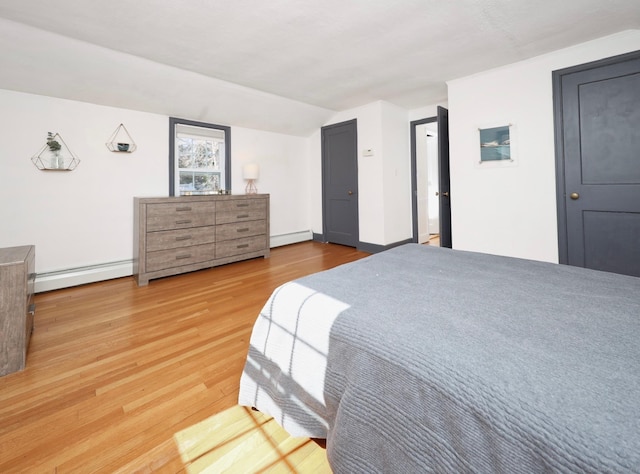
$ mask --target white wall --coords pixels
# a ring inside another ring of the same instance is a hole
[[[242,179],[242,165],[249,163],[259,164],[259,178],[256,182],[258,192],[270,194],[271,217],[270,228],[273,246],[275,240],[286,234],[307,232],[310,239],[310,225],[308,212],[309,192],[307,177],[309,171],[308,138],[299,137],[238,127],[232,127],[232,188],[237,193],[243,193],[247,182]]]
[[[166,196],[168,192],[168,116],[159,115],[23,93],[0,90],[0,226],[0,247],[36,244],[36,272],[40,274],[96,265],[127,262],[130,275],[133,250],[133,196]],[[271,236],[303,232],[310,238],[310,226],[306,212],[307,192],[302,176],[306,176],[309,159],[307,138],[236,127],[232,125],[232,189],[237,193],[243,193],[242,164],[249,161],[260,164],[259,191],[271,194]],[[59,133],[71,150],[81,161],[75,170],[68,172],[38,170],[29,159],[44,145],[48,131]],[[124,123],[138,147],[134,153],[112,153],[104,145],[120,123]]]
[[[160,196],[168,192],[168,119],[162,116],[28,94],[0,90],[0,124],[2,148],[0,155],[0,220],[2,225],[0,247],[36,244],[36,273],[123,260],[132,259],[133,225],[133,195]],[[48,131],[60,134],[70,149],[80,160],[78,167],[71,172],[40,171],[29,160],[44,144]],[[139,149],[132,153],[112,153],[104,145],[120,123],[124,123]]]
[[[383,170],[384,234],[384,244],[391,244],[412,238],[411,189],[410,132],[407,111],[387,102],[381,102],[382,116],[383,158]]]
[[[448,82],[451,166],[452,231],[454,248],[554,262],[558,262],[556,207],[554,131],[552,93],[552,71],[640,49],[640,31],[632,30],[482,73]],[[514,124],[517,143],[517,153],[513,166],[478,165],[479,158],[478,127]]]
[[[414,121],[437,116],[437,107],[440,106],[448,110],[448,102],[445,101],[440,103],[427,106],[416,109],[409,110],[409,121]]]

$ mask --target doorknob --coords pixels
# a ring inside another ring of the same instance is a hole
[[[353,191],[349,190],[348,193],[348,195],[353,195]]]
[[[576,200],[580,198],[579,193],[575,192],[574,192],[570,194],[570,198],[573,200]]]
[[[442,191],[442,196],[447,197],[449,197],[449,192],[445,192],[447,191],[443,192]],[[438,196],[441,194],[438,192],[436,192],[436,196]]]

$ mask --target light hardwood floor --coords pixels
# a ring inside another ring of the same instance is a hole
[[[272,290],[286,281],[364,257],[368,254],[343,246],[307,242],[273,249],[269,259],[257,259],[154,281],[145,287],[137,287],[132,277],[123,278],[36,295],[35,326],[24,371],[0,378],[0,472],[66,473],[71,472],[187,472],[282,472],[315,473],[330,472],[323,447],[310,439],[290,438],[270,417],[237,405],[238,386],[253,322]]]

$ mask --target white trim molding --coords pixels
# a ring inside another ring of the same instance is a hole
[[[37,293],[75,286],[133,275],[133,264],[132,260],[120,261],[68,269],[42,273],[37,274],[35,282],[35,292]]]
[[[35,282],[35,292],[37,293],[49,291],[118,278],[129,276],[133,274],[133,260],[123,260],[114,262],[54,271],[37,274]],[[312,240],[312,232],[308,230],[274,236],[270,236],[270,246],[271,248]]]
[[[307,231],[302,231],[285,234],[274,236],[275,235],[270,236],[270,247],[273,248],[286,245],[307,241],[312,240],[313,236],[311,230],[305,230]]]

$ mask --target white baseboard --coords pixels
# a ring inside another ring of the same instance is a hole
[[[114,262],[42,273],[38,273],[36,277],[34,291],[37,293],[81,285],[101,281],[129,276],[133,275],[133,263],[132,259]],[[312,231],[301,231],[292,233],[279,235],[270,237],[270,247],[272,248],[305,241],[312,240]]]
[[[38,273],[36,277],[34,291],[37,293],[75,286],[90,283],[133,275],[133,264],[132,260],[126,260],[122,261],[114,262],[43,273]]]
[[[304,231],[278,235],[276,236],[272,235],[270,238],[270,247],[273,248],[286,245],[307,241],[312,240],[312,232],[310,230]]]

